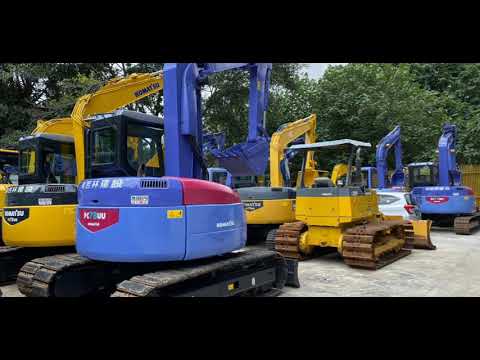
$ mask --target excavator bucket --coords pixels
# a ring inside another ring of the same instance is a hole
[[[258,176],[264,174],[268,165],[269,149],[269,139],[264,137],[260,137],[255,140],[244,143],[237,144],[227,149],[222,150],[218,149],[213,149],[211,153],[219,162],[219,166],[226,169],[234,176],[249,176],[254,175]]]
[[[414,248],[420,249],[435,250],[436,246],[431,242],[430,233],[432,222],[431,220],[410,220],[413,226],[414,236],[414,240],[413,244]]]

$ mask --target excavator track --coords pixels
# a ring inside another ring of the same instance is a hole
[[[41,256],[45,256],[57,253],[61,253],[71,251],[72,248],[57,247],[55,248],[34,248],[20,247],[0,246],[0,284],[4,284],[14,282],[17,277],[17,275],[23,265],[32,259]]]
[[[401,258],[411,254],[411,250],[405,249],[405,245],[412,246],[406,242],[405,225],[408,230],[408,223],[404,221],[398,221],[394,220],[388,221],[385,220],[378,223],[368,223],[348,228],[343,235],[342,253],[345,263],[349,266],[375,270],[379,269]],[[411,243],[411,235],[408,235],[410,241]]]
[[[353,267],[359,267],[369,269],[378,269],[412,253],[407,247],[413,247],[413,230],[408,222],[401,220],[395,220],[387,221],[385,220],[378,223],[367,223],[351,227],[346,230],[343,236],[342,255],[346,264]],[[299,260],[306,260],[308,257],[301,253],[300,244],[300,236],[308,228],[306,224],[302,222],[294,222],[281,225],[276,233],[275,242],[275,249],[287,258],[291,258]]]
[[[137,264],[122,264],[93,261],[76,254],[67,254],[34,259],[23,266],[17,278],[17,284],[21,293],[28,297],[67,297],[90,296],[107,296],[113,292],[118,296],[165,296],[166,289],[170,292],[166,296],[179,292],[179,287],[192,286],[191,282],[195,280],[198,287],[198,280],[206,281],[214,278],[217,282],[223,280],[228,281],[227,275],[240,277],[239,283],[245,280],[247,275],[255,272],[255,278],[253,286],[250,279],[249,289],[259,290],[259,281],[272,282],[272,276],[277,288],[283,288],[287,279],[287,265],[285,259],[274,252],[263,250],[234,253],[223,256],[220,260],[210,258],[195,261],[157,264],[153,263]],[[145,283],[149,284],[152,291],[147,294],[140,291],[141,286],[148,287]],[[234,282],[234,291],[238,289]],[[225,274],[225,280],[220,277]]]
[[[136,276],[119,284],[111,297],[169,297],[202,296],[219,296],[223,297],[230,296],[252,294],[263,296],[270,294],[278,295],[278,290],[284,287],[287,275],[285,260],[274,252],[262,250],[229,254],[219,261],[208,261],[204,260],[173,266],[154,272]]]
[[[69,297],[92,296],[103,296],[110,293],[114,290],[117,283],[127,278],[151,269],[153,265],[149,264],[120,264],[95,261],[90,260],[75,253],[56,255],[33,259],[24,265],[19,272],[17,279],[17,285],[20,292],[28,297]]]
[[[456,234],[465,235],[470,235],[476,230],[480,227],[480,212],[478,212],[470,216],[466,216],[456,217],[454,221],[454,230]]]
[[[17,285],[20,292],[28,297],[53,297],[57,295],[54,289],[54,286],[59,277],[59,274],[70,270],[75,271],[81,271],[89,265],[91,261],[75,253],[70,254],[58,255],[34,259],[25,264],[21,269],[17,278]]]

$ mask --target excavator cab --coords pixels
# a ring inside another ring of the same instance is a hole
[[[432,162],[425,162],[423,163],[412,163],[408,165],[408,169],[409,187],[412,189],[416,187],[434,186],[438,185],[438,172],[439,174],[438,166]]]
[[[160,177],[164,175],[164,166],[162,145],[163,125],[163,119],[154,116],[126,110],[122,110],[107,116],[98,117],[91,122],[88,139],[91,145],[89,155],[87,159],[88,164],[88,178],[127,176],[149,176]]]
[[[55,183],[68,184],[74,184],[76,181],[76,170],[74,141],[72,137],[64,135],[54,134],[43,133],[21,138],[19,142],[19,184]]]

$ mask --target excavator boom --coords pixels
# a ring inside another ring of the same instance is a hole
[[[281,162],[285,159],[285,150],[291,142],[304,135],[306,144],[310,144],[316,141],[316,114],[313,114],[305,118],[287,124],[279,128],[271,137],[270,150],[270,179],[272,187],[281,187],[285,186],[280,167]],[[307,160],[306,171],[315,169],[315,163],[313,157],[313,153],[308,153]]]

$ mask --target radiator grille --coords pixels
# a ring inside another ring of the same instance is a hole
[[[162,180],[158,179],[160,180],[141,180],[140,187],[143,188],[151,188],[149,189],[155,188],[160,189],[164,189],[168,188],[168,181],[166,180]]]

